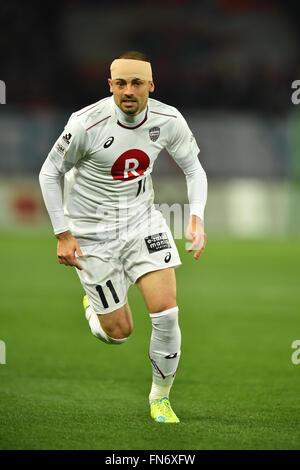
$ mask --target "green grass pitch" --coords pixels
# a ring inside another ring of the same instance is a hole
[[[130,339],[121,346],[106,345],[91,335],[81,305],[83,291],[74,269],[59,265],[56,260],[56,243],[54,237],[50,235],[1,234],[1,300],[0,339],[6,343],[6,364],[0,364],[0,449],[146,449],[165,450],[186,449],[300,449],[300,366],[292,363],[292,342],[300,337],[299,263],[300,259],[300,240],[244,241],[209,239],[204,253],[197,263],[184,249],[183,242],[177,242],[184,264],[177,270],[178,300],[182,338],[182,355],[176,379],[170,396],[173,408],[181,419],[180,424],[170,425],[152,422],[149,413],[148,396],[151,379],[151,365],[147,356],[151,329],[144,302],[135,285],[129,289],[129,298],[134,317],[135,329]]]

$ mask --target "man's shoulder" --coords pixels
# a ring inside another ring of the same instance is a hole
[[[83,129],[87,130],[96,123],[107,118],[111,116],[112,112],[111,111],[111,97],[107,97],[98,101],[76,111],[72,113],[70,117],[69,122],[78,123]]]
[[[177,118],[181,115],[180,111],[175,107],[162,102],[151,98],[149,98],[148,103],[149,112],[155,114],[165,115],[166,117],[170,117]]]

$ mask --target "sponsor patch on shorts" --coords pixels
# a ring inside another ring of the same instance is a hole
[[[168,238],[167,233],[157,233],[159,234],[154,234],[149,236],[145,238],[146,245],[150,254],[162,250],[169,248],[171,248],[171,245]]]

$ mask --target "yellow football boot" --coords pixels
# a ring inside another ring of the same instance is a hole
[[[172,409],[168,398],[164,396],[164,398],[152,401],[150,405],[151,416],[154,420],[158,422],[171,423],[177,423],[180,421]]]
[[[85,311],[86,309],[89,305],[89,303],[87,295],[84,295],[82,302],[84,309]]]
[[[89,321],[92,311],[89,307],[89,309],[87,308],[91,305],[89,305],[89,301],[87,295],[84,295],[83,299],[82,300],[83,307],[85,312],[85,316],[88,321]]]

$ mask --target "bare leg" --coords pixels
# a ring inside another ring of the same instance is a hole
[[[113,338],[120,339],[128,337],[131,333],[133,329],[133,321],[131,312],[130,307],[128,303],[120,308],[113,311],[107,314],[97,315],[102,328],[106,333],[108,335]]]
[[[148,273],[139,278],[136,283],[143,296],[148,309],[149,313],[157,313],[177,306],[176,297],[176,285],[175,268],[168,268]]]

